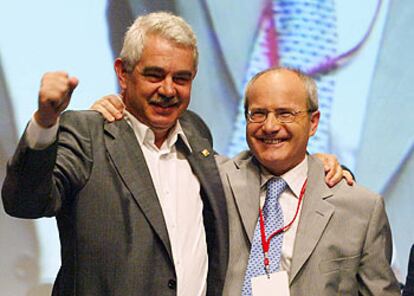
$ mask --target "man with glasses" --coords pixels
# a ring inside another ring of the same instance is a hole
[[[247,122],[246,133],[250,151],[243,152],[231,160],[221,156],[217,157],[226,196],[229,219],[230,256],[223,295],[252,295],[251,284],[252,278],[269,273],[269,278],[283,279],[276,284],[278,294],[284,289],[294,295],[327,295],[348,294],[399,295],[398,285],[389,264],[391,256],[391,236],[382,198],[357,185],[350,187],[343,181],[331,188],[324,181],[324,165],[313,156],[306,156],[307,140],[315,134],[319,119],[317,92],[315,82],[298,71],[281,68],[274,68],[257,74],[249,83],[246,90],[245,106]],[[270,240],[269,249],[264,257],[260,228],[259,207],[263,212],[264,235],[268,240],[270,234],[266,222],[265,206],[268,181],[275,178],[284,180],[286,188],[280,196],[280,206],[283,218],[280,227],[283,231]],[[108,96],[98,101],[93,108],[97,109],[108,119],[113,119],[123,108],[116,96]],[[279,248],[275,257],[272,243],[277,237]],[[264,290],[268,292],[274,288],[265,286]],[[265,257],[269,264],[265,267]]]
[[[219,166],[226,195],[229,216],[230,252],[224,295],[261,295],[259,291],[281,295],[319,295],[399,295],[399,287],[389,264],[391,257],[391,234],[382,198],[358,185],[347,186],[344,181],[330,188],[323,182],[324,172],[322,163],[314,157],[306,154],[308,139],[316,133],[320,116],[315,81],[298,71],[284,68],[273,68],[259,73],[248,83],[245,94],[246,135],[250,151],[243,152],[231,160],[223,160]]]

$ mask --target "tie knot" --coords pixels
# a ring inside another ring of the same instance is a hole
[[[268,181],[267,184],[267,194],[266,194],[268,198],[276,198],[276,200],[285,189],[286,189],[287,185],[286,181],[279,177],[274,177]]]

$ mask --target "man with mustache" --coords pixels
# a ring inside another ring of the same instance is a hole
[[[183,19],[168,13],[160,12],[138,17],[126,34],[120,57],[115,60],[115,67],[125,108],[125,119],[110,124],[94,111],[61,113],[68,106],[71,95],[79,81],[64,72],[46,73],[43,78],[39,93],[39,107],[21,140],[8,169],[2,192],[5,210],[11,215],[26,218],[56,216],[62,248],[62,264],[54,286],[53,295],[221,295],[227,268],[228,250],[228,225],[225,199],[211,144],[212,140],[209,130],[198,116],[187,109],[189,103],[192,83],[197,71],[198,54],[195,35]],[[332,172],[335,183],[341,176],[340,169]]]
[[[52,295],[221,295],[223,287],[228,255],[228,242],[226,205],[212,150],[210,132],[199,117],[186,109],[189,103],[192,83],[197,71],[198,52],[195,35],[189,25],[181,18],[168,13],[159,12],[139,17],[126,33],[122,52],[115,62],[115,69],[126,108],[126,119],[109,125],[96,111],[61,113],[68,106],[71,94],[78,84],[78,80],[64,72],[47,73],[43,76],[39,94],[39,106],[27,128],[9,165],[2,192],[5,209],[10,215],[25,218],[56,216],[61,242],[61,266],[54,287]]]

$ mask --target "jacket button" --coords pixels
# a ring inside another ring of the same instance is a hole
[[[168,282],[168,287],[171,289],[176,289],[176,280],[172,279],[171,278]]]

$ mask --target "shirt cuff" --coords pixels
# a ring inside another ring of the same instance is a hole
[[[53,126],[49,128],[45,128],[39,125],[36,121],[33,115],[29,123],[25,133],[26,141],[30,149],[38,150],[45,149],[56,141],[57,133],[59,125],[59,118]]]

